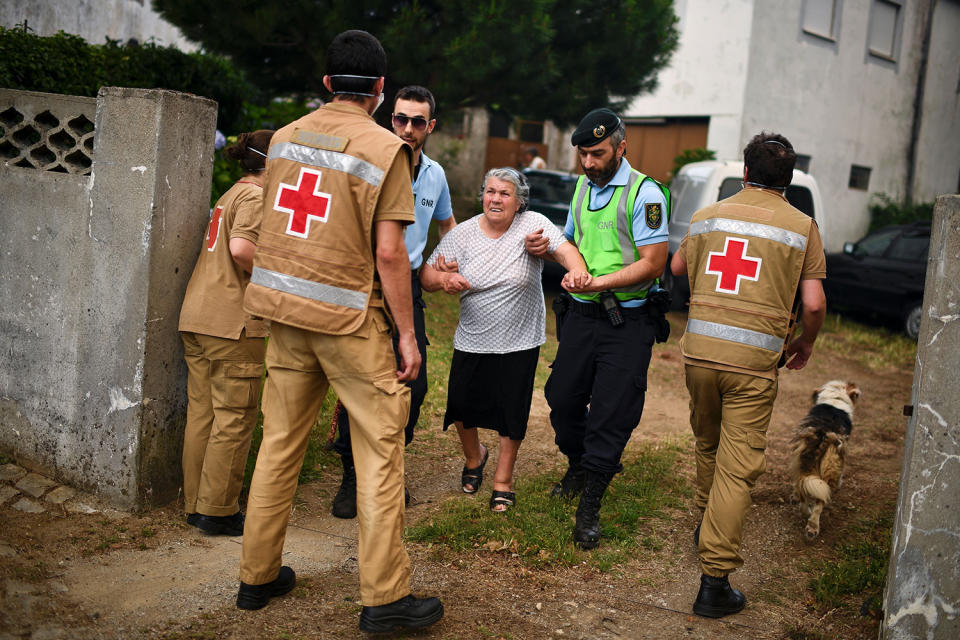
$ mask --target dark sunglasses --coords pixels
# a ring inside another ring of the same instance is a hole
[[[416,116],[412,118],[401,114],[393,114],[392,121],[395,128],[405,128],[409,121],[415,130],[421,131],[425,129],[428,123],[428,121],[421,116]]]

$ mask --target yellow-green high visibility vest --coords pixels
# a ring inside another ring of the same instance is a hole
[[[626,185],[616,187],[607,205],[595,211],[589,208],[589,186],[585,175],[580,176],[574,193],[572,211],[574,226],[574,241],[586,263],[590,274],[594,277],[614,272],[636,262],[639,258],[632,231],[633,213],[639,190],[645,180],[651,180],[662,190],[665,199],[664,224],[669,214],[671,202],[669,190],[658,182],[635,169],[631,169]],[[650,287],[657,283],[659,279],[655,278],[623,288],[612,289],[618,300],[629,300],[644,299]],[[575,295],[579,299],[595,301],[601,296],[597,293]]]

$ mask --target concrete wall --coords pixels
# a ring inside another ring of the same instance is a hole
[[[102,44],[106,38],[124,41],[134,38],[143,43],[151,39],[160,45],[171,45],[188,52],[197,50],[198,46],[185,38],[177,28],[165,21],[152,9],[150,0],[5,0],[0,5],[0,26],[11,27],[26,21],[30,29],[38,35],[45,36],[54,35],[60,30],[80,36],[92,44]]]
[[[938,199],[935,210],[925,287],[924,307],[912,394],[913,414],[907,426],[904,456],[885,597],[881,637],[885,640],[925,638],[929,640],[954,640],[960,637],[960,486],[960,397],[957,393],[956,375],[960,362],[960,196],[945,196]]]
[[[185,287],[195,261],[208,212],[216,106],[211,100],[168,91],[103,88],[96,100],[0,89],[0,112],[5,113],[3,142],[14,146],[34,138],[20,134],[25,128],[40,129],[53,118],[63,123],[76,122],[79,112],[94,123],[90,168],[66,163],[67,173],[0,164],[0,326],[0,445],[0,449],[24,465],[96,493],[122,508],[134,508],[175,498],[180,482],[179,461],[185,405],[185,368],[176,324]],[[40,146],[57,146],[47,130],[40,141],[22,151],[15,163],[31,158]],[[9,124],[10,107],[23,117],[21,124]]]

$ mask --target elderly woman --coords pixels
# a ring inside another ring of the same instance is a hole
[[[583,287],[591,280],[581,254],[543,214],[525,210],[530,188],[523,174],[511,168],[496,168],[485,174],[481,190],[483,213],[455,227],[442,240],[420,272],[424,289],[460,295],[460,316],[455,335],[444,428],[455,423],[466,459],[461,478],[462,491],[472,494],[480,489],[489,452],[479,441],[478,426],[498,431],[500,449],[490,506],[493,511],[506,511],[514,504],[513,471],[519,447],[525,435],[540,347],[545,341],[545,305],[541,284],[542,260],[525,252],[524,235],[539,231],[549,240],[548,252],[568,270],[563,286]],[[449,271],[449,263],[456,262],[457,271]]]

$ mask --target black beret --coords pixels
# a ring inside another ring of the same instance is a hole
[[[572,135],[571,142],[573,146],[590,147],[609,137],[621,124],[620,118],[610,110],[603,107],[592,111],[583,118]]]

